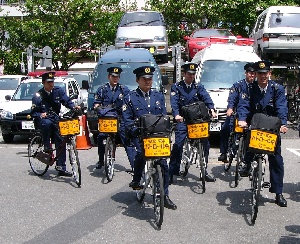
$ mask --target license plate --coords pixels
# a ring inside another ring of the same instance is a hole
[[[145,158],[146,157],[169,157],[170,155],[170,139],[168,138],[145,138],[147,139],[143,139],[144,145]]]
[[[277,139],[278,136],[275,134],[263,131],[257,130],[251,130],[251,134],[250,138],[249,147],[252,148],[267,151],[272,152],[276,151],[275,150]]]
[[[207,123],[191,124],[187,125],[188,131],[188,138],[193,139],[207,138],[209,135],[208,127],[208,123],[206,122]]]
[[[219,122],[211,122],[210,125],[210,131],[220,131],[221,129],[221,123]]]
[[[59,121],[59,125],[60,135],[63,136],[74,135],[78,135],[80,132],[80,127],[79,120],[77,119],[72,119],[74,120]]]
[[[22,121],[22,129],[29,130],[34,130],[35,129],[34,124],[34,122],[32,121]]]
[[[99,119],[98,122],[98,128],[99,132],[106,133],[117,133],[118,131],[118,120],[116,119]]]

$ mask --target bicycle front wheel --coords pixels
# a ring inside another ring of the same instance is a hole
[[[234,137],[234,133],[231,132],[228,140],[228,147],[227,151],[228,161],[226,162],[224,162],[224,170],[225,172],[230,171],[228,170],[232,167],[231,166],[234,156],[234,148],[235,144]]]
[[[205,168],[204,155],[203,145],[199,140],[198,145],[198,153],[200,168],[199,166],[200,170],[200,179],[202,188],[202,192],[205,193],[206,189],[205,178],[206,173],[205,170],[206,166]]]
[[[106,140],[105,153],[105,157],[104,161],[106,177],[108,181],[108,182],[112,181],[114,174],[114,165],[115,161],[114,156],[113,158],[115,148],[113,140],[109,137]]]
[[[41,155],[43,152],[43,140],[41,136],[42,135],[35,135],[31,140],[28,146],[28,153],[29,163],[32,170],[35,174],[39,176],[43,176],[47,171],[49,167],[50,166],[42,162],[38,159],[38,155]]]
[[[180,176],[185,177],[187,175],[191,162],[188,161],[191,153],[189,147],[189,143],[187,139],[186,139],[184,143],[182,155],[182,159],[180,165],[180,173],[179,171]]]
[[[235,171],[235,187],[237,187],[239,183],[240,177],[240,172],[242,165],[243,160],[244,162],[245,147],[245,143],[244,138],[242,135],[239,141],[239,144],[237,154],[236,173]]]
[[[259,164],[255,167],[254,167],[252,175],[251,188],[252,195],[251,204],[251,210],[252,208],[251,215],[251,220],[252,224],[254,224],[256,220],[257,216],[259,203],[261,187],[262,185],[262,159],[260,158],[257,159],[257,164]]]
[[[163,177],[161,167],[159,164],[156,164],[155,169],[155,171],[152,177],[153,177],[153,201],[154,205],[155,221],[158,228],[160,228],[163,222],[164,208],[164,195],[165,197],[164,190]]]
[[[76,140],[70,139],[71,140],[68,144],[67,147],[69,155],[69,159],[72,170],[73,177],[75,182],[78,186],[79,188],[81,185],[81,170],[80,163],[78,155],[78,152],[76,148],[75,141]]]

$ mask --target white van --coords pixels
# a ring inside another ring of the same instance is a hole
[[[241,46],[232,44],[210,44],[212,45],[198,52],[194,57],[192,61],[193,63],[197,63],[199,66],[196,73],[195,80],[196,82],[200,82],[206,89],[209,93],[215,105],[215,109],[217,110],[218,118],[218,122],[214,123],[210,123],[210,131],[215,132],[220,132],[222,123],[226,120],[227,102],[230,89],[234,83],[245,78],[244,65],[249,62],[258,62],[260,59],[254,51],[252,46]]]
[[[300,53],[300,7],[292,6],[271,6],[262,12],[258,17],[254,27],[250,35],[250,37],[254,39],[254,44],[253,46],[256,53],[263,59],[267,59],[277,57],[288,58],[291,54]]]
[[[165,22],[163,16],[160,12],[152,11],[145,11],[142,10],[138,11],[126,12],[122,17],[117,30],[115,42],[115,48],[117,49],[124,48],[126,44],[134,48],[144,48],[149,50],[152,55],[161,58],[164,63],[168,62],[168,41]]]

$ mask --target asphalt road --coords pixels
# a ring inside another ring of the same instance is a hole
[[[234,180],[233,169],[227,174],[223,170],[223,165],[216,160],[219,152],[217,141],[212,142],[209,164],[209,170],[218,180],[214,183],[207,183],[207,193],[201,194],[198,185],[198,170],[193,164],[185,180],[178,177],[175,185],[170,186],[170,198],[179,206],[176,211],[166,209],[162,229],[158,231],[153,222],[154,215],[150,195],[146,195],[144,204],[137,203],[134,192],[127,186],[132,176],[124,171],[129,168],[129,163],[122,148],[118,148],[116,171],[113,181],[107,184],[103,170],[95,170],[95,163],[97,159],[97,148],[79,151],[82,168],[82,188],[77,188],[71,178],[57,177],[54,168],[50,168],[44,177],[39,177],[33,174],[29,167],[27,155],[27,142],[25,138],[17,137],[15,142],[11,144],[5,144],[0,137],[0,210],[0,243],[7,244],[28,243],[32,244],[89,243],[189,243],[238,243],[300,243],[300,215],[299,211],[300,203],[300,140],[296,131],[291,129],[287,135],[283,135],[282,146],[282,153],[285,160],[285,171],[284,194],[288,202],[288,208],[280,208],[274,202],[274,194],[270,194],[266,188],[262,191],[263,198],[260,206],[257,221],[253,227],[250,223],[250,183],[248,178],[243,178],[237,188],[233,187]]]

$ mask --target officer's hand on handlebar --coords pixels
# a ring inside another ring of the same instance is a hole
[[[229,108],[226,113],[226,114],[229,118],[232,114],[233,112],[233,109],[231,108]]]
[[[282,133],[286,133],[288,130],[288,128],[284,125],[283,124],[280,128],[280,132]]]
[[[179,122],[183,122],[183,117],[179,115],[176,115],[175,118],[176,121]]]
[[[246,121],[238,121],[238,126],[242,128],[246,128],[248,126]]]
[[[212,118],[217,118],[217,114],[214,109],[211,109],[211,112]]]

